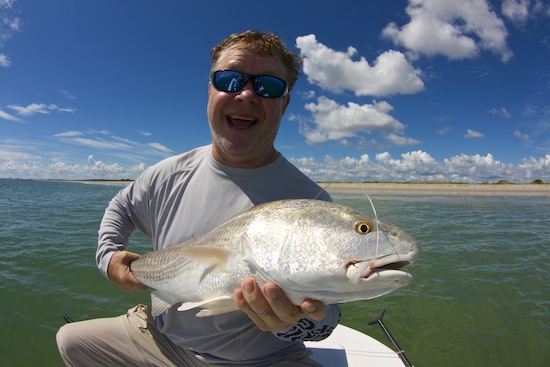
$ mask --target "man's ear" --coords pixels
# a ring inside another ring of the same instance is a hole
[[[282,98],[285,98],[285,101],[283,101],[283,105],[282,108],[283,110],[282,113],[283,116],[286,110],[286,109],[290,102],[291,96],[292,95],[288,94]]]

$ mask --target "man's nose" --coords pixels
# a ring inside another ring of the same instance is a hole
[[[254,89],[253,81],[252,80],[248,80],[241,90],[237,93],[237,98],[241,98],[252,99],[256,100],[258,97]]]

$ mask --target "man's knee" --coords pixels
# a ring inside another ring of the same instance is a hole
[[[74,354],[77,349],[78,351],[78,344],[77,339],[74,335],[73,328],[74,330],[74,324],[64,324],[58,331],[56,335],[56,341],[60,355],[64,361],[68,366],[73,365],[70,362],[70,356]]]
[[[118,323],[113,319],[99,319],[70,323],[66,324],[59,329],[56,335],[56,340],[59,352],[63,360],[67,366],[97,365],[108,366],[117,364],[113,362],[121,360],[117,355],[117,346],[114,341],[123,339],[118,333],[124,332]]]

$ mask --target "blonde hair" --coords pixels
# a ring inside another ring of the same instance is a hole
[[[251,51],[261,56],[280,56],[286,69],[287,69],[289,78],[289,89],[291,91],[299,75],[299,70],[302,65],[302,60],[299,55],[288,50],[285,44],[279,36],[255,30],[249,30],[245,32],[237,34],[233,34],[229,36],[211,50],[212,67],[215,66],[222,52],[228,48],[232,48]]]

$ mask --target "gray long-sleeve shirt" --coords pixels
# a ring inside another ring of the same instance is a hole
[[[164,160],[146,170],[141,176],[114,197],[105,212],[100,228],[96,258],[99,269],[106,277],[109,260],[115,252],[126,249],[134,231],[139,230],[152,239],[154,250],[166,248],[205,233],[237,213],[263,202],[282,199],[309,198],[331,200],[327,193],[281,156],[274,162],[264,167],[249,169],[231,167],[220,164],[212,158],[211,146],[205,146]],[[156,319],[159,329],[173,341],[182,347],[195,351],[210,363],[224,365],[256,366],[275,362],[282,356],[304,349],[302,341],[324,339],[339,322],[341,305],[329,305],[327,317],[323,320],[316,321],[306,318],[284,330],[272,333],[259,330],[245,314],[239,311],[200,319],[195,316],[196,310],[181,312],[173,307]]]

